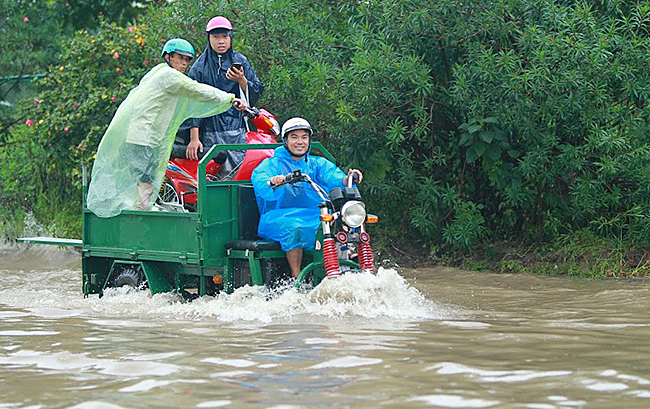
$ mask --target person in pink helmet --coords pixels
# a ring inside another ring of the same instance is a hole
[[[213,86],[247,101],[249,106],[254,106],[263,93],[264,85],[257,77],[247,58],[232,48],[233,30],[231,22],[223,16],[218,16],[211,19],[206,26],[206,31],[208,42],[206,48],[190,69],[189,76],[199,82]],[[180,129],[171,156],[182,157],[197,160],[215,144],[230,144],[237,143],[245,144],[247,131],[245,119],[241,112],[234,109],[230,109],[224,113],[207,118],[199,119],[193,119],[186,121]],[[228,151],[229,156],[222,169],[223,172],[229,172],[237,167],[243,161],[244,151]]]
[[[166,64],[159,64],[147,73],[119,106],[98,146],[86,199],[87,208],[100,217],[113,217],[125,210],[151,210],[163,180],[175,134],[180,124],[190,117],[205,117],[221,113],[232,107],[242,110],[246,108],[245,102],[232,94],[188,78],[184,73],[195,53],[192,45],[184,39],[176,38],[166,42],[160,55]]]

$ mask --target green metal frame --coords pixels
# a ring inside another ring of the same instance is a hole
[[[225,243],[240,239],[238,220],[239,214],[237,188],[241,185],[250,185],[251,181],[210,181],[206,179],[206,165],[218,150],[275,149],[282,144],[231,144],[213,146],[198,164],[198,184],[197,213],[182,213],[147,211],[123,211],[120,215],[109,218],[100,218],[86,208],[87,182],[84,168],[83,183],[83,211],[82,240],[46,238],[24,238],[20,240],[46,244],[69,245],[82,247],[82,287],[84,294],[103,293],[119,265],[135,265],[142,269],[153,294],[175,290],[181,292],[186,288],[197,288],[199,295],[204,295],[210,290],[233,291],[233,260],[248,259],[253,285],[265,285],[260,260],[286,258],[284,251],[226,250]],[[301,271],[297,286],[310,272],[314,272],[315,285],[324,278],[322,251],[305,250],[305,259],[312,261]],[[334,157],[319,142],[313,142],[312,148],[334,163]],[[214,274],[222,274],[223,287],[210,284]]]
[[[0,84],[5,83],[33,82],[36,79],[41,79],[45,77],[45,74],[31,74],[29,75],[18,75],[4,76],[0,77]]]
[[[318,269],[324,269],[324,265],[322,260],[318,261],[315,261],[309,264],[302,269],[299,275],[296,280],[294,285],[296,289],[300,289],[304,281],[306,276],[313,270]],[[339,260],[339,264],[351,267],[357,269],[359,268],[359,264],[354,262],[350,260]],[[319,280],[313,284],[317,285],[325,277],[323,272],[323,277]],[[316,276],[314,280],[316,281]]]

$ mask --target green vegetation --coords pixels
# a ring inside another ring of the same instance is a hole
[[[259,103],[282,119],[299,114],[313,123],[319,137],[345,165],[363,168],[366,178],[362,187],[370,208],[379,213],[382,242],[388,252],[393,247],[426,249],[432,260],[483,259],[491,269],[506,271],[534,271],[533,265],[568,274],[597,276],[646,275],[645,255],[650,227],[650,106],[650,1],[546,1],[500,0],[469,3],[455,0],[335,1],[292,0],[232,1],[210,4],[200,0],[180,0],[151,8],[133,24],[114,24],[100,18],[98,30],[79,30],[64,40],[39,89],[36,104],[32,98],[21,105],[20,116],[34,125],[15,124],[1,146],[0,201],[9,208],[42,209],[38,217],[49,221],[54,214],[75,213],[80,205],[80,164],[90,164],[98,143],[119,102],[158,58],[161,41],[178,35],[188,39],[201,51],[206,44],[204,25],[212,15],[225,14],[235,23],[235,48],[247,55],[268,89]],[[540,264],[519,260],[489,243],[534,243]]]
[[[596,279],[613,278],[642,278],[650,275],[650,249],[642,246],[631,246],[614,239],[599,237],[589,230],[581,230],[559,238],[556,242],[545,244],[535,243],[513,244],[513,242],[485,246],[479,254],[451,261],[451,263],[458,265],[467,270],[490,271],[502,273],[526,273]]]

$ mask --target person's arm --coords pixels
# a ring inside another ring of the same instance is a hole
[[[280,189],[274,189],[267,183],[277,177],[277,171],[268,159],[264,159],[254,170],[251,177],[251,181],[257,196],[267,201],[277,201],[281,195]],[[281,179],[284,179],[283,175]]]
[[[238,53],[236,54],[237,59],[242,62],[242,70],[229,69],[226,75],[227,78],[238,82],[243,91],[248,92],[249,102],[251,106],[254,106],[263,93],[264,85],[257,77],[251,65],[246,57]],[[227,76],[230,72],[231,77]]]
[[[311,157],[310,155],[309,160],[313,160],[317,162],[316,183],[326,188],[326,192],[334,188],[345,186],[344,181],[346,178],[346,174],[334,164],[325,158],[317,156]]]
[[[238,69],[233,66],[231,66],[226,73],[226,78],[232,81],[238,82],[242,90],[246,93],[248,86],[248,81],[246,77],[244,67]]]
[[[198,160],[198,150],[203,151],[203,146],[199,138],[199,131],[201,122],[201,118],[193,118],[187,121],[192,121],[190,132],[190,141],[186,151],[186,157],[194,160]],[[205,83],[203,70],[204,64],[197,60],[192,66],[189,71],[188,76],[192,79],[200,83]],[[201,145],[196,149],[197,142]],[[193,148],[189,148],[191,144]]]
[[[226,111],[232,106],[240,110],[244,110],[246,106],[245,102],[231,94],[206,84],[199,83],[179,72],[171,69],[167,74],[165,87],[167,92],[172,96],[187,98],[187,110],[189,117],[200,118],[215,115]]]
[[[190,128],[190,141],[186,149],[186,158],[193,160],[198,160],[198,152],[203,152],[203,145],[199,138],[199,128]]]

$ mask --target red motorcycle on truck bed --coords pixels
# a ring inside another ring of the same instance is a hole
[[[168,211],[173,209],[177,211],[195,211],[197,198],[197,170],[199,161],[183,158],[171,157],[166,168],[165,178],[160,190],[157,204],[163,207]],[[254,169],[263,159],[273,156],[273,149],[247,150],[242,163],[229,174],[223,175],[219,173],[227,157],[226,153],[221,151],[209,162],[206,168],[206,177],[210,180],[249,180]],[[248,108],[244,113],[258,130],[246,133],[246,144],[270,144],[277,143],[276,138],[279,134],[280,130],[279,124],[275,116],[263,109]]]

